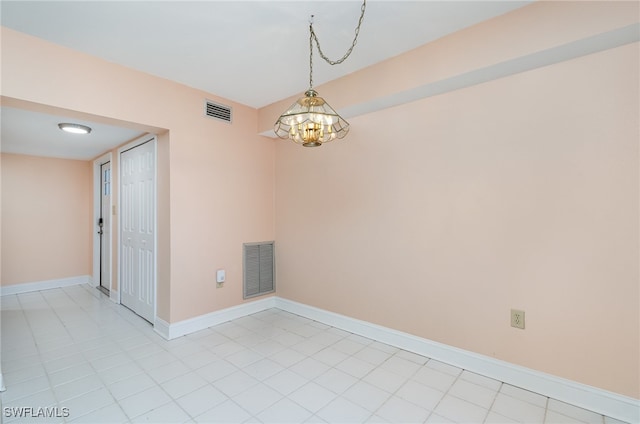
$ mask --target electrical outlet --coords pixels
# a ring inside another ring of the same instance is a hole
[[[517,328],[521,329],[525,329],[525,312],[521,310],[519,310],[511,309],[511,326]]]
[[[218,269],[216,273],[216,286],[217,288],[221,288],[225,285],[224,284],[226,277],[226,271],[223,269]]]

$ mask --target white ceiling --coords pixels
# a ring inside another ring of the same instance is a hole
[[[139,131],[99,123],[92,121],[67,118],[62,116],[29,111],[3,106],[1,112],[1,128],[2,152],[11,153],[82,160],[89,160],[119,145],[137,138],[144,134]],[[72,134],[58,129],[58,123],[69,122],[86,125],[92,128],[91,134]]]
[[[361,2],[349,0],[334,1],[17,1],[1,0],[1,25],[151,74],[179,82],[249,106],[258,108],[304,91],[309,83],[309,16],[315,14],[314,27],[325,53],[333,59],[341,57],[351,43],[360,12]],[[421,1],[369,0],[358,43],[352,55],[342,65],[329,66],[314,53],[314,85],[318,85],[392,57],[456,31],[525,5],[532,1]],[[52,137],[58,128],[34,123],[49,119],[39,114],[20,115],[18,110],[6,111],[2,109],[2,152],[8,146],[15,151],[19,146]],[[65,156],[78,147],[61,147],[56,153],[42,150],[41,155]],[[127,140],[131,133],[114,134],[114,146]],[[39,148],[34,144],[28,151],[35,155]],[[17,127],[26,120],[35,124]],[[93,157],[101,153],[95,148]],[[462,51],[451,54],[466,54]]]

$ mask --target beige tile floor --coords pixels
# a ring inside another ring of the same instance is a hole
[[[612,424],[619,421],[424,357],[273,308],[170,341],[163,340],[148,323],[86,284],[59,289],[1,297],[1,361],[7,391],[0,395],[4,423],[49,422],[96,423],[192,422],[257,423],[423,423],[589,423]],[[17,417],[21,407],[32,407],[31,415],[55,415],[51,417]]]

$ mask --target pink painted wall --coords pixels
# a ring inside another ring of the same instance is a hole
[[[92,171],[90,163],[83,161],[47,158],[10,154],[1,154],[0,159],[2,163],[2,240],[2,263],[1,286],[81,276],[91,275],[91,245]]]
[[[416,48],[406,53],[389,59],[318,87],[319,94],[326,98],[336,110],[372,101],[499,63],[511,60],[637,23],[639,18],[638,2],[630,1],[537,1],[527,6],[467,28]],[[299,97],[301,94],[285,99],[259,110],[258,132],[271,131],[278,116]]]
[[[276,232],[279,245],[278,268],[279,296],[629,396],[640,398],[639,151],[639,44],[635,43],[349,119],[353,128],[347,139],[311,151],[279,141],[276,159]],[[337,108],[363,103],[477,69],[638,23],[638,2],[538,2],[317,88]],[[261,109],[258,130],[266,130],[292,98]],[[526,310],[526,330],[510,328],[509,309]]]
[[[85,113],[109,123],[127,123],[137,128],[160,128],[164,132],[158,150],[159,180],[158,253],[158,316],[168,322],[176,322],[242,303],[242,243],[274,239],[274,143],[256,134],[256,110],[189,87],[116,65],[6,28],[2,28],[2,100],[36,108],[40,105]],[[233,107],[233,124],[224,123],[202,116],[205,98]],[[216,289],[215,272],[219,267],[227,270],[227,280],[224,289]],[[40,69],[47,69],[49,78],[41,78]]]
[[[639,175],[638,43],[629,45],[351,119],[352,131],[347,139],[312,151],[281,141],[277,148],[276,230],[279,244],[278,277],[280,296],[576,381],[639,398],[640,319],[638,259]],[[526,311],[526,330],[510,327],[510,307]]]
[[[159,151],[162,165],[158,304],[160,317],[171,323],[241,303],[241,242],[277,239],[278,295],[623,394],[639,398],[640,293],[638,287],[638,43],[350,119],[353,131],[346,140],[312,150],[255,136],[269,127],[291,99],[257,111],[234,103],[234,125],[222,124],[200,116],[204,97],[229,104],[224,99],[105,62],[3,28],[2,96],[169,130]],[[318,89],[337,109],[638,22],[637,2],[538,2]],[[527,330],[509,328],[509,308],[526,310]],[[215,290],[214,273],[216,268],[227,268],[227,288]],[[47,69],[52,78],[43,81],[38,70]],[[71,84],[80,88],[69,96]]]

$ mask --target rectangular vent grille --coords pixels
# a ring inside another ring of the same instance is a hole
[[[230,107],[212,102],[207,100],[205,103],[205,114],[206,116],[230,123],[232,120],[232,110]]]
[[[265,242],[263,243],[244,243],[243,248],[244,282],[243,287],[243,295],[245,299],[248,298],[261,295],[275,291],[275,273],[274,250],[274,242]]]

